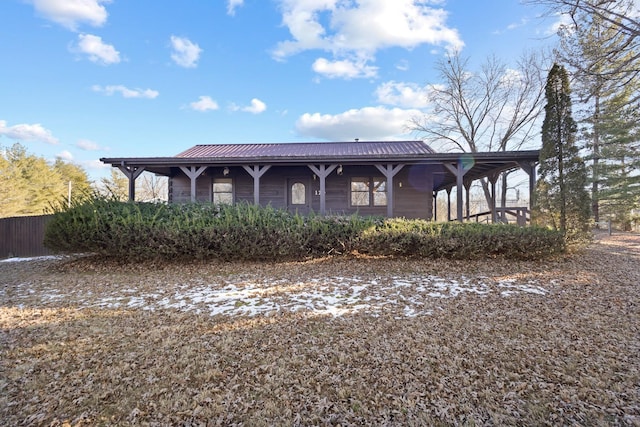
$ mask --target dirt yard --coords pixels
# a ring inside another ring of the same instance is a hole
[[[543,262],[502,262],[415,261],[367,258],[325,259],[299,263],[263,264],[224,264],[119,265],[87,257],[0,261],[0,425],[182,425],[187,426],[226,425],[267,426],[352,425],[419,426],[430,425],[640,425],[640,235],[600,235],[586,251]]]

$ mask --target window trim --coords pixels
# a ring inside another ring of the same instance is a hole
[[[387,181],[385,177],[377,175],[373,176],[354,176],[349,179],[349,206],[353,208],[367,208],[384,207],[388,206],[388,202]],[[359,182],[366,183],[367,187],[368,203],[359,205],[353,203],[353,197],[354,193],[364,194],[366,191],[354,191],[353,186],[354,182]],[[375,195],[376,193],[385,195],[385,204],[376,204],[376,199]],[[379,183],[378,188],[384,184],[384,191],[377,191],[374,185],[377,181]]]
[[[307,184],[299,180],[294,180],[290,185],[289,189],[290,195],[290,205],[295,207],[302,206],[306,206],[307,204],[307,197],[308,199],[307,190]],[[299,185],[302,186],[302,196],[303,198],[302,203],[295,203],[294,200],[294,187]]]
[[[211,186],[211,192],[212,190],[211,197],[212,203],[217,204],[226,204],[233,205],[235,201],[235,187],[233,179],[225,177],[223,178],[213,178]],[[231,198],[231,203],[220,202],[216,203],[216,194],[229,194]],[[218,183],[231,184],[231,191],[215,191],[215,184]]]

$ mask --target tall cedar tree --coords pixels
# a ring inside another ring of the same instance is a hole
[[[540,154],[539,180],[536,191],[536,207],[538,211],[538,221],[544,224],[558,229],[569,239],[577,237],[583,232],[587,230],[590,213],[589,197],[586,189],[587,181],[586,168],[575,143],[576,123],[572,117],[570,91],[567,72],[563,66],[554,64],[548,75],[545,90],[546,101],[545,114],[542,130],[542,148]]]

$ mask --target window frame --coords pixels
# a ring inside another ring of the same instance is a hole
[[[385,177],[375,175],[377,176],[355,176],[350,178],[349,185],[349,206],[355,208],[363,208],[386,207],[388,203],[387,181]],[[354,203],[354,194],[361,194],[359,195],[367,194],[367,204],[360,204]],[[362,190],[354,190],[354,183],[364,183],[366,186],[366,191]],[[377,200],[384,194],[384,203],[379,203]],[[383,191],[378,190],[383,187]]]
[[[290,205],[294,207],[302,206],[306,206],[308,197],[307,192],[307,184],[298,180],[296,180],[291,183],[289,188],[290,194]],[[302,199],[303,199],[301,203],[296,203],[294,200],[294,194],[299,195],[298,192],[294,192],[294,187],[302,185]]]
[[[224,204],[229,205],[233,205],[235,201],[235,186],[232,178],[213,178],[211,187],[212,191],[212,203],[220,205]],[[231,191],[216,191],[216,184],[231,184]],[[222,201],[216,202],[216,194],[221,195],[229,195],[230,199],[229,203]]]

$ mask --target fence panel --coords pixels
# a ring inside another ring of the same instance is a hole
[[[26,257],[48,255],[53,253],[43,246],[44,233],[47,222],[52,218],[52,215],[42,215],[38,216],[29,216],[4,218],[0,219],[0,259],[15,257]]]

